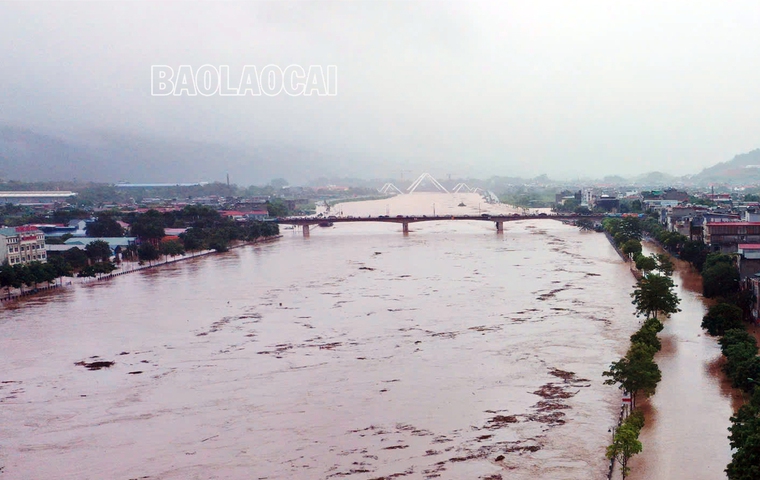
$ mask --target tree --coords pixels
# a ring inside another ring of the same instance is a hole
[[[16,269],[15,269],[6,262],[0,266],[0,288],[7,288],[7,294],[10,295],[10,288],[20,288],[22,284],[21,279],[18,277]]]
[[[641,222],[639,218],[635,216],[631,217],[623,217],[619,225],[619,230],[621,234],[625,237],[626,241],[632,239],[641,241],[642,235],[642,229]]]
[[[161,243],[160,253],[164,255],[171,256],[184,255],[185,251],[184,246],[179,242],[175,240],[169,240]]]
[[[79,269],[83,268],[87,266],[89,257],[88,257],[86,252],[78,247],[73,247],[63,253],[63,258],[71,265],[73,269]]]
[[[669,277],[674,273],[675,267],[669,256],[666,254],[653,254],[651,255],[656,261],[657,265],[656,270]]]
[[[647,396],[654,394],[657,385],[661,379],[661,373],[653,358],[657,348],[641,343],[633,343],[625,357],[618,361],[612,363],[608,371],[603,372],[603,376],[611,377],[603,383],[610,385],[618,384],[620,388],[632,393],[633,403],[635,407],[637,393],[640,392]]]
[[[653,347],[658,351],[661,349],[661,343],[657,335],[663,328],[663,324],[656,318],[651,318],[646,320],[640,329],[630,337],[631,344],[638,343],[644,344]]]
[[[622,477],[625,479],[631,471],[628,465],[628,461],[632,456],[641,452],[643,448],[642,443],[638,440],[639,432],[634,425],[626,422],[619,427],[614,435],[613,442],[607,449],[606,455],[609,460],[615,459],[621,466]]]
[[[289,185],[289,183],[286,179],[282,178],[275,178],[270,181],[269,185],[276,189],[281,189]]]
[[[47,264],[51,266],[54,270],[56,278],[65,276],[69,277],[73,276],[72,267],[61,255],[54,255],[48,256]]]
[[[158,249],[151,243],[146,242],[140,245],[137,250],[138,258],[142,261],[148,261],[149,263],[160,258],[160,253]]]
[[[636,315],[639,316],[643,314],[647,319],[651,316],[656,318],[658,312],[668,315],[681,311],[678,307],[680,300],[677,295],[673,292],[674,285],[673,280],[669,277],[661,275],[649,273],[638,281],[637,287],[631,295],[633,299],[633,303],[636,307]]]
[[[576,221],[576,226],[578,226],[579,227],[581,231],[589,231],[594,229],[594,223],[593,221],[589,219],[584,218]]]
[[[87,225],[86,230],[87,235],[91,237],[121,237],[123,234],[123,229],[120,224],[109,215],[107,214],[100,214],[96,220]]]
[[[649,272],[656,269],[658,265],[657,262],[653,256],[648,256],[640,255],[636,257],[635,264],[637,269],[645,272]]]
[[[96,262],[100,261],[104,262],[109,260],[112,254],[112,250],[107,242],[102,240],[96,240],[89,243],[85,248],[85,253],[89,259]]]
[[[729,438],[731,447],[734,451],[731,462],[726,469],[729,480],[754,480],[760,477],[760,388],[754,388],[754,392],[749,403],[742,406],[735,415],[731,417],[732,426],[728,428],[730,432]]]
[[[289,210],[286,203],[281,199],[277,198],[267,202],[267,209],[269,217],[285,217],[289,215]]]
[[[713,255],[709,255],[703,269],[702,278],[703,276],[703,295],[708,298],[719,297],[728,297],[737,292],[739,288],[739,280],[740,278],[738,269],[732,263],[720,262],[710,264],[710,258]]]
[[[132,234],[144,240],[147,240],[156,243],[165,236],[165,224],[163,216],[157,211],[151,209],[135,218],[130,227]]]
[[[728,303],[720,303],[710,307],[701,324],[702,328],[706,329],[710,335],[716,336],[720,336],[724,335],[726,331],[731,329],[742,328],[742,323],[743,311],[738,307]]]
[[[622,245],[621,250],[627,255],[634,255],[642,253],[642,246],[639,240],[633,239],[625,241]]]

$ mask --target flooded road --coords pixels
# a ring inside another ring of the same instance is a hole
[[[401,225],[361,224],[312,229],[310,238],[288,229],[278,242],[195,259],[32,298],[0,311],[0,465],[3,479],[361,479],[603,479],[608,466],[603,454],[620,404],[619,390],[602,384],[601,372],[628,349],[628,336],[638,327],[629,298],[633,277],[603,236],[548,220],[510,223],[499,236],[489,222],[433,222],[414,225],[408,237],[401,234]],[[93,371],[82,365],[100,361],[116,362],[111,367]],[[442,198],[435,208],[456,209]]]
[[[694,480],[726,479],[724,469],[731,459],[730,445],[727,438],[731,415],[740,405],[742,393],[733,389],[721,370],[723,358],[716,338],[708,336],[700,326],[707,308],[701,295],[701,276],[684,262],[676,261],[677,269],[673,276],[682,311],[664,321],[664,328],[660,335],[663,348],[654,358],[663,374],[655,395],[643,405],[647,420],[640,437],[644,447],[643,452],[631,460],[631,480],[668,480],[678,478]],[[656,251],[645,247],[645,255]]]

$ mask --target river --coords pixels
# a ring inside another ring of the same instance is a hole
[[[631,480],[664,480],[682,478],[692,480],[708,480],[726,478],[724,470],[731,459],[730,445],[727,438],[731,415],[742,404],[741,392],[732,388],[722,371],[723,357],[716,338],[708,336],[701,327],[701,321],[707,309],[704,298],[700,296],[702,288],[701,276],[685,262],[675,261],[677,268],[674,274],[675,291],[681,300],[680,311],[664,321],[664,330],[659,334],[664,348],[654,357],[663,375],[655,395],[641,406],[646,416],[646,424],[640,435],[645,450],[631,461]],[[646,245],[644,254],[663,251]]]
[[[633,277],[604,237],[550,220],[508,223],[500,236],[490,222],[437,222],[414,224],[406,236],[396,224],[341,224],[328,228],[313,228],[307,239],[297,230],[285,230],[279,241],[185,261],[26,299],[0,310],[0,464],[3,480],[16,479],[398,479],[605,479],[608,463],[603,456],[620,403],[619,390],[603,384],[602,371],[628,349],[628,336],[639,327],[629,298]],[[504,206],[477,205],[477,195],[414,194],[393,199],[340,205],[342,214],[454,212],[482,210],[502,213]],[[83,363],[115,361],[111,367],[90,371]],[[721,405],[710,418],[728,419]],[[703,478],[688,475],[649,478]],[[694,368],[705,368],[697,357]],[[670,387],[661,384],[658,396]]]

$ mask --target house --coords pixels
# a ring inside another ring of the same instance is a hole
[[[605,195],[603,194],[595,199],[595,207],[603,210],[609,212],[617,213],[620,206],[620,202],[618,198],[610,195]]]
[[[124,250],[131,245],[134,245],[136,241],[136,237],[72,237],[63,244],[73,246],[79,246],[84,249],[89,244],[95,241],[101,240],[106,242],[114,253],[119,246],[120,250]]]
[[[6,262],[10,265],[24,264],[36,261],[43,262],[47,262],[47,255],[45,250],[44,233],[35,226],[27,225],[16,227],[0,228],[0,263]]]
[[[703,233],[704,243],[711,247],[711,251],[726,253],[734,253],[738,252],[739,244],[760,244],[760,222],[726,221],[728,222],[709,222],[704,224]]]
[[[739,253],[738,264],[740,275],[740,279],[744,280],[757,274],[760,273],[760,244],[739,244],[737,250],[738,255]]]

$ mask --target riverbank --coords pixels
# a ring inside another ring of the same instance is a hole
[[[703,333],[700,323],[707,309],[706,301],[702,296],[702,278],[689,263],[670,256],[675,268],[673,277],[677,294],[681,300],[680,311],[664,321],[664,328],[660,335],[663,349],[654,356],[662,375],[656,394],[640,403],[646,422],[639,439],[644,446],[642,452],[630,460],[630,480],[653,480],[679,478],[705,480],[725,477],[723,470],[732,457],[726,429],[730,426],[729,418],[741,402],[741,393],[732,387],[720,368],[722,357],[717,340]],[[652,243],[644,242],[644,254],[667,252]]]
[[[214,250],[202,250],[191,254],[172,257],[167,256],[164,260],[146,265],[141,262],[123,261],[120,263],[118,269],[112,273],[95,277],[64,277],[68,280],[60,279],[55,285],[48,285],[27,290],[15,289],[16,291],[0,297],[0,304],[7,304],[25,298],[47,292],[77,285],[86,284],[108,280],[127,274],[148,269],[160,267],[169,264],[217,253],[225,253]],[[229,247],[231,249],[266,243],[270,243],[282,237],[282,235],[277,235],[262,238],[251,241],[238,243]]]

